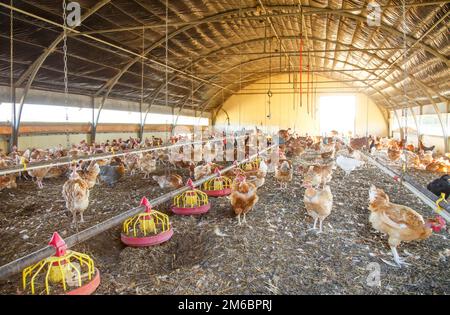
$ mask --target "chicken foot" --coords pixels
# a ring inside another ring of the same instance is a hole
[[[400,268],[403,264],[405,266],[409,266],[410,264],[405,262],[399,255],[397,251],[396,246],[391,246],[391,250],[394,258],[394,260]]]
[[[307,230],[307,231],[316,230],[317,230],[317,227],[316,227],[318,219],[320,218],[316,217],[314,221],[313,227]]]

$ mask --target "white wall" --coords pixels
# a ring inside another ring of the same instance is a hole
[[[300,134],[308,133],[312,135],[319,134],[319,98],[323,95],[335,95],[337,90],[332,88],[338,86],[346,89],[346,85],[339,83],[330,83],[326,82],[317,85],[324,88],[317,91],[316,107],[308,110],[306,105],[307,101],[307,96],[303,94],[303,108],[293,106],[294,97],[296,97],[298,102],[298,92],[295,96],[292,92],[289,94],[276,94],[276,83],[284,82],[288,82],[289,78],[287,75],[280,75],[270,78],[273,84],[272,89],[275,93],[271,99],[272,116],[269,120],[266,116],[268,113],[268,98],[266,94],[268,87],[268,79],[264,79],[246,87],[240,92],[244,92],[256,89],[266,88],[266,92],[256,95],[234,95],[227,99],[222,108],[227,111],[230,118],[230,129],[235,130],[243,127],[254,128],[255,125],[260,128],[275,129],[275,130],[289,128],[296,131]],[[367,129],[369,134],[381,136],[387,136],[388,132],[388,120],[384,118],[383,113],[365,94],[356,94],[355,131],[357,135],[364,136]],[[226,115],[223,111],[219,111],[217,115],[216,126],[221,129],[226,128]],[[330,79],[318,76],[317,81],[330,81]],[[367,110],[369,119],[368,128],[366,128],[366,124]],[[308,80],[305,76],[304,81]]]

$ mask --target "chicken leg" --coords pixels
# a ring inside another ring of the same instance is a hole
[[[83,213],[84,212],[80,212],[80,223],[83,223],[84,222]]]
[[[322,233],[323,229],[322,230],[323,219],[319,218],[319,229],[318,233]]]
[[[397,251],[396,246],[391,246],[391,251],[393,255],[395,261],[399,267],[402,267],[402,265],[407,266],[411,265],[410,264],[405,262],[399,255]]]
[[[411,264],[406,263],[399,255],[397,251],[397,247],[400,243],[400,241],[394,238],[390,237],[388,240],[389,245],[391,249],[392,254],[394,258],[394,260],[400,268],[403,265],[407,266]]]
[[[241,226],[240,214],[239,213],[237,217],[238,219],[238,225]]]
[[[319,218],[317,216],[314,221],[314,224],[312,228],[308,229],[308,231],[314,230],[318,229],[316,227],[317,222]]]
[[[73,219],[71,223],[72,228],[73,227],[77,225],[76,214],[75,210],[72,214],[73,214]]]

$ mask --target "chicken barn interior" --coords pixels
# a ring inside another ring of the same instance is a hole
[[[140,294],[271,294],[450,294],[449,196],[450,192],[449,107],[450,1],[398,0],[65,0],[5,0],[0,2],[0,294]]]

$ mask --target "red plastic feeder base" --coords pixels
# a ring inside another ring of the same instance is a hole
[[[209,191],[205,190],[204,193],[211,197],[221,197],[226,196],[230,194],[231,194],[231,188],[224,188],[226,189],[218,190],[211,190]]]
[[[208,202],[208,204],[198,207],[190,208],[172,207],[172,212],[179,215],[189,215],[202,214],[208,212],[210,208],[210,204]]]
[[[73,290],[67,292],[66,294],[69,295],[89,295],[93,293],[96,290],[100,283],[100,274],[99,270],[95,267],[95,275],[93,279],[89,282],[82,286]]]
[[[124,234],[121,234],[121,238],[122,242],[128,246],[135,247],[144,247],[157,245],[162,243],[168,240],[172,237],[173,233],[173,229],[171,227],[170,229],[164,232],[162,232],[156,235],[141,237],[131,237]]]

